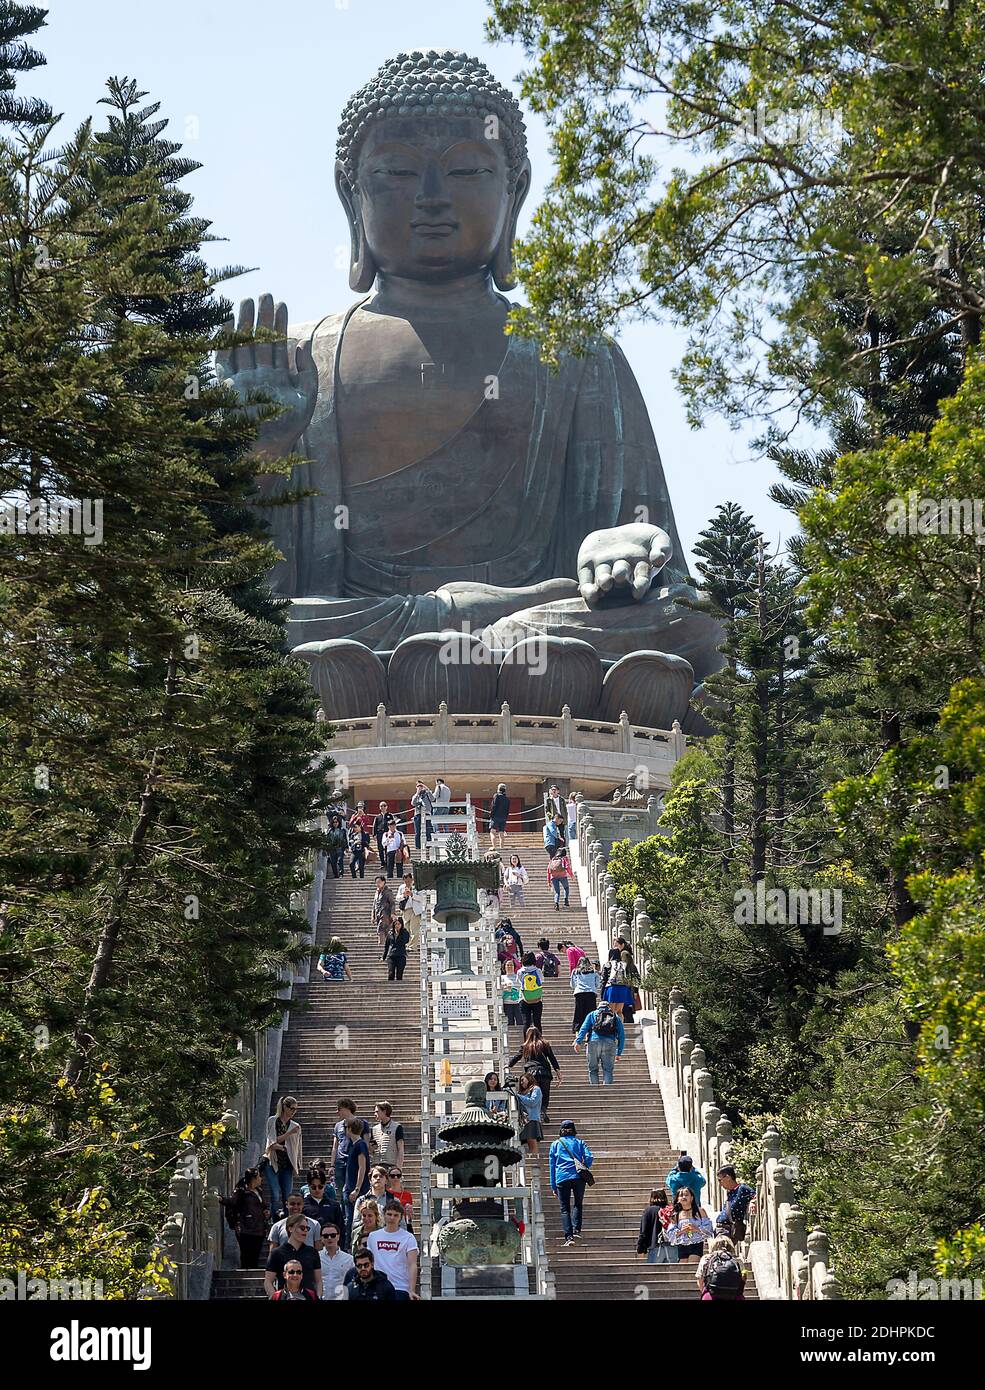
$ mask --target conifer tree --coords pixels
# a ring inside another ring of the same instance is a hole
[[[26,41],[27,37],[37,32],[45,22],[47,10],[39,6],[19,3],[15,0],[0,0],[0,122],[25,127],[44,125],[52,120],[52,111],[48,103],[38,98],[24,98],[13,95],[17,74],[29,71],[46,63],[43,55]]]
[[[18,232],[4,246],[6,291],[0,295],[0,366],[11,389],[0,398],[1,483],[47,505],[64,498],[103,503],[101,543],[85,546],[78,535],[12,530],[0,537],[0,587],[5,627],[0,669],[3,770],[0,788],[0,967],[4,982],[0,1148],[8,1206],[29,1238],[47,1238],[66,1194],[98,1188],[124,1213],[135,1262],[160,1218],[170,1161],[187,1137],[216,1144],[215,1122],[242,1066],[237,1042],[280,1015],[280,975],[304,954],[304,921],[290,903],[322,838],[314,823],[327,803],[314,696],[301,663],[286,654],[285,606],[264,583],[275,556],[258,513],[250,447],[256,426],[211,374],[212,337],[229,312],[198,252],[208,225],[189,215],[190,199],[177,185],[190,171],[133,82],[110,82],[110,125],[96,137],[86,125],[61,152],[48,149],[43,131],[2,147],[1,212]]]

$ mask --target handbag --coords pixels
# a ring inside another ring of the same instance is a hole
[[[562,1144],[574,1164],[579,1177],[583,1178],[587,1186],[592,1187],[595,1185],[595,1176],[588,1167],[581,1162],[578,1158],[562,1140]]]
[[[656,1253],[654,1262],[658,1264],[679,1264],[679,1252],[678,1247],[666,1241],[662,1233],[654,1248]]]

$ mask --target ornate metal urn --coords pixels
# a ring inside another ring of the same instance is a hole
[[[413,865],[415,888],[419,890],[435,889],[436,903],[433,915],[436,920],[443,923],[450,932],[467,932],[469,925],[481,916],[477,895],[478,886],[493,892],[500,884],[497,864],[468,860],[466,843],[460,835],[449,836],[446,859],[418,862]],[[468,975],[472,973],[468,938],[452,937],[448,943],[447,960],[448,971]]]
[[[433,1164],[451,1169],[454,1186],[461,1188],[493,1187],[504,1185],[502,1170],[520,1161],[522,1154],[509,1119],[488,1113],[484,1105],[485,1088],[482,1080],[469,1083],[466,1094],[466,1108],[439,1128],[438,1137],[444,1145],[433,1156]],[[521,1238],[517,1226],[503,1216],[501,1199],[466,1198],[456,1199],[451,1188],[452,1220],[438,1233],[437,1244],[443,1262],[457,1267],[513,1264],[520,1250]]]

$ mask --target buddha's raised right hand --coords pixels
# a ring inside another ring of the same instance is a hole
[[[292,453],[311,420],[318,393],[318,374],[307,342],[298,343],[292,364],[287,345],[288,311],[284,303],[275,304],[270,294],[260,296],[255,326],[277,335],[281,341],[255,341],[230,349],[216,351],[216,374],[220,381],[229,382],[241,400],[248,401],[251,393],[261,391],[270,401],[284,408],[277,417],[265,420],[259,425],[255,453],[261,457],[276,458]],[[252,299],[241,300],[235,333],[254,334],[254,304]],[[224,333],[233,333],[234,325],[231,317],[223,326]]]

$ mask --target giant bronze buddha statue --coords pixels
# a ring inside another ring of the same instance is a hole
[[[399,53],[345,106],[334,174],[351,232],[350,286],[362,296],[349,309],[290,327],[286,307],[262,296],[255,323],[280,337],[218,354],[218,370],[244,397],[259,389],[285,408],[258,430],[257,453],[270,458],[296,453],[310,461],[289,479],[265,474],[262,490],[312,489],[299,503],[271,509],[274,540],[283,555],[271,583],[291,599],[291,642],[308,661],[329,718],[372,713],[381,700],[392,713],[432,713],[442,697],[452,710],[490,712],[507,698],[515,713],[556,714],[565,702],[578,717],[618,718],[624,708],[635,722],[664,727],[687,716],[692,686],[718,665],[716,624],[674,602],[692,594],[657,448],[638,385],[620,349],[608,340],[550,370],[532,341],[504,333],[510,303],[497,291],[513,287],[512,243],[530,179],[523,119],[516,101],[479,61],[458,52]],[[254,330],[253,303],[241,304],[238,330]],[[450,659],[448,633],[466,633]]]

